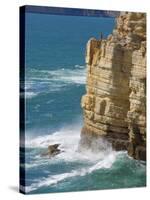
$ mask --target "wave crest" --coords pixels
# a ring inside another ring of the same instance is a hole
[[[72,170],[71,172],[48,176],[47,178],[40,179],[35,183],[31,184],[31,185],[26,187],[26,193],[31,192],[38,189],[39,188],[43,187],[48,186],[54,185],[60,182],[69,178],[72,178],[76,176],[84,176],[88,174],[92,173],[92,172],[102,168],[110,168],[114,162],[116,158],[117,153],[111,153],[104,159],[98,162],[92,166],[91,167],[83,168],[75,170]]]
[[[55,70],[40,70],[32,68],[27,69],[26,73],[25,88],[26,93],[25,97],[28,98],[32,98],[39,94],[44,93],[55,92],[59,91],[63,89],[63,90],[67,88],[67,86],[77,84],[77,85],[81,85],[85,84],[86,78],[86,73],[85,66],[75,65],[73,69],[63,68],[62,68]]]
[[[34,156],[34,161],[31,163],[26,163],[26,168],[27,170],[31,168],[36,168],[42,165],[47,165],[56,164],[57,162],[61,165],[62,162],[69,163],[85,163],[84,166],[77,167],[77,169],[71,170],[68,172],[50,175],[49,174],[46,178],[42,178],[33,183],[29,186],[26,187],[26,192],[31,192],[38,189],[42,187],[54,185],[64,180],[67,180],[68,178],[72,178],[76,176],[84,176],[93,172],[101,168],[110,168],[116,159],[116,158],[118,154],[117,152],[113,151],[111,145],[101,140],[96,144],[102,146],[102,150],[101,151],[96,153],[91,151],[90,149],[85,149],[83,148],[79,150],[78,146],[80,139],[80,132],[81,128],[80,125],[74,124],[76,125],[64,128],[61,129],[61,130],[49,135],[42,136],[35,138],[31,140],[27,140],[26,145],[26,147],[35,149],[40,148],[46,148],[51,144],[59,143],[60,145],[60,149],[64,151],[63,152],[51,159],[42,158],[38,155]],[[92,144],[95,145],[95,143]]]

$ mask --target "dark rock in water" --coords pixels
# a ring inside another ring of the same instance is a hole
[[[111,141],[113,149],[117,150],[115,151],[119,151],[126,150],[128,148],[129,142],[127,140],[117,139],[112,139]]]
[[[55,144],[53,145],[49,145],[48,147],[48,151],[41,154],[42,158],[44,156],[54,157],[53,156],[57,155],[62,152],[60,149],[57,148],[61,145],[59,144]]]
[[[130,145],[128,147],[128,154],[134,158],[138,160],[141,160],[146,161],[146,146],[137,146],[132,143],[130,143]]]
[[[48,155],[51,156],[52,156],[56,155],[62,151],[59,149],[58,148],[60,144],[55,144],[53,145],[49,145],[48,148]]]
[[[135,153],[135,157],[136,159],[146,161],[146,147],[142,146],[138,146],[136,149]]]

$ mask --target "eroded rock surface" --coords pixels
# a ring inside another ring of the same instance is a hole
[[[111,34],[105,39],[96,40],[94,37],[90,39],[87,44],[86,56],[87,72],[86,94],[82,97],[81,106],[83,108],[84,122],[84,126],[82,129],[82,138],[88,138],[90,135],[103,137],[112,143],[113,148],[117,150],[122,150],[127,149],[130,156],[134,157],[136,159],[146,160],[146,15],[143,13],[122,12],[116,19],[116,26]]]

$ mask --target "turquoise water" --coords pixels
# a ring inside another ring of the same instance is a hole
[[[126,152],[117,152],[113,151],[110,145],[100,140],[98,144],[104,148],[98,153],[94,153],[87,149],[79,150],[78,146],[80,138],[80,132],[82,125],[82,111],[80,107],[81,96],[85,93],[86,69],[84,60],[85,56],[85,49],[88,39],[92,37],[99,38],[102,31],[105,38],[111,32],[114,26],[114,18],[109,18],[83,17],[36,14],[26,13],[26,58],[25,62],[26,70],[25,82],[26,100],[26,140],[25,165],[20,165],[25,168],[26,180],[26,192],[30,194],[39,193],[92,190],[103,189],[133,187],[140,187],[146,185],[146,170],[145,163],[133,160],[127,156]],[[39,156],[48,146],[55,143],[61,143],[60,147],[64,152],[51,159]]]

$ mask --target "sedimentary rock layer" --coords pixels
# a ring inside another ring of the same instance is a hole
[[[130,156],[139,159],[146,160],[146,15],[143,13],[137,13],[125,12],[120,14],[120,16],[116,18],[116,26],[111,34],[105,39],[100,38],[100,39],[91,38],[87,44],[86,57],[87,73],[86,94],[82,97],[81,106],[83,108],[84,124],[81,135],[82,137],[81,142],[85,143],[85,141],[91,139],[91,135],[94,137],[103,137],[112,143],[112,146],[117,150],[122,150],[127,149]]]

